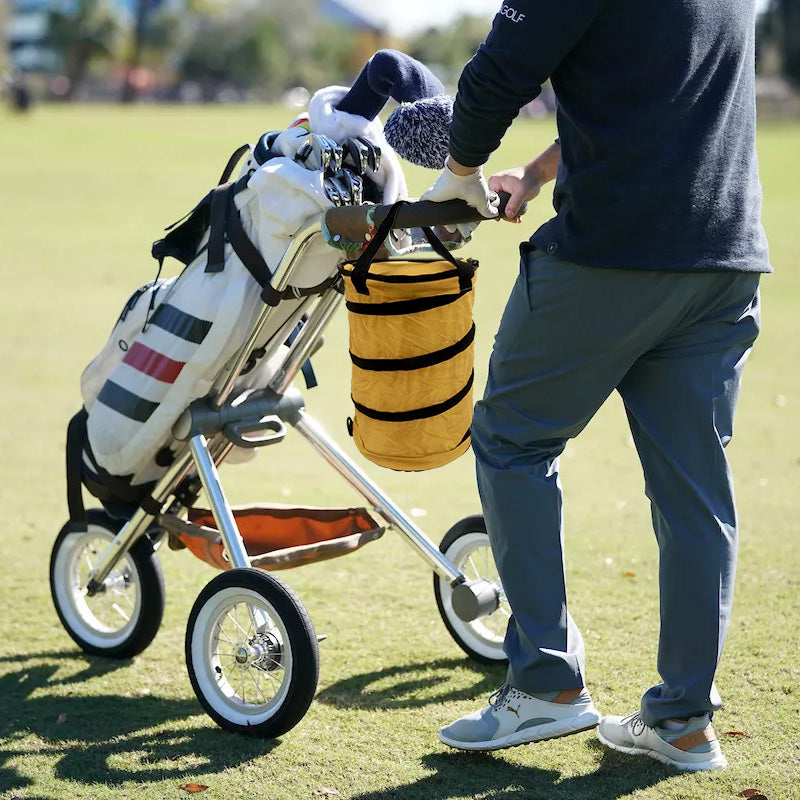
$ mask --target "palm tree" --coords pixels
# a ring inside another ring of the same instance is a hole
[[[64,98],[71,99],[85,79],[91,62],[98,58],[110,58],[113,54],[115,42],[120,30],[120,20],[112,7],[104,0],[76,0],[74,10],[66,11],[60,8],[53,9],[49,13],[48,44],[61,55],[64,75],[69,79],[69,86]]]

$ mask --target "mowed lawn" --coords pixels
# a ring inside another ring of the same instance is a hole
[[[6,523],[0,543],[0,798],[160,799],[186,796],[179,786],[194,782],[207,785],[206,797],[287,800],[330,796],[363,800],[635,798],[716,800],[757,788],[770,800],[800,798],[800,528],[798,517],[800,474],[800,268],[800,124],[763,123],[759,137],[765,220],[776,273],[763,280],[764,329],[747,369],[731,457],[737,480],[741,541],[736,607],[718,681],[725,707],[714,720],[731,767],[718,774],[682,775],[650,761],[606,752],[589,733],[487,756],[449,752],[436,738],[437,727],[480,706],[503,681],[503,669],[474,665],[454,644],[437,614],[428,567],[394,533],[354,555],[281,574],[301,596],[322,635],[320,690],[305,719],[277,742],[223,733],[202,711],[191,690],[182,654],[185,625],[192,602],[215,572],[185,552],[160,551],[168,593],[164,625],[151,646],[131,662],[84,657],[59,625],[47,586],[50,548],[66,516],[63,465],[66,421],[80,407],[79,372],[102,345],[129,292],[156,275],[149,244],[211,188],[234,147],[291,121],[292,112],[275,108],[39,107],[25,118],[0,113],[0,351],[5,382],[0,397],[0,486]],[[589,687],[602,712],[624,714],[636,709],[642,691],[658,680],[655,665],[658,622],[656,549],[640,471],[620,403],[613,397],[563,459],[570,609],[586,636]],[[315,363],[321,385],[306,394],[307,406],[437,543],[456,520],[479,510],[471,455],[429,474],[398,474],[365,464],[346,437],[345,419],[350,412],[346,322],[343,313],[331,326]],[[222,469],[230,500],[349,506],[360,501],[299,437],[292,436],[247,466]],[[465,253],[481,260],[477,294],[476,386],[482,387],[494,331],[517,270],[516,244],[550,213],[549,199],[536,199],[523,226],[486,223]],[[554,125],[549,121],[517,121],[489,169],[517,164],[553,141]],[[408,178],[412,195],[425,190],[436,174],[410,168]]]

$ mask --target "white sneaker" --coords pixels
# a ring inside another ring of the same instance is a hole
[[[552,699],[546,700],[528,694],[507,685],[490,696],[488,707],[463,717],[439,730],[439,738],[445,745],[464,750],[495,750],[567,735],[594,728],[602,718],[593,705],[589,695],[585,690],[576,689],[552,694]]]
[[[610,716],[603,717],[597,732],[598,739],[609,748],[629,754],[641,754],[686,771],[721,769],[727,766],[727,761],[722,752],[713,730],[709,716],[705,715],[690,718],[682,728],[675,730],[646,726],[638,712],[625,718]]]

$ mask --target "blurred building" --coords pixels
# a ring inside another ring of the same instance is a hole
[[[7,9],[7,18],[5,30],[6,45],[8,52],[8,60],[12,66],[22,70],[50,72],[58,68],[58,60],[55,53],[46,44],[48,28],[48,11],[60,0],[11,0]]]
[[[77,0],[9,0],[5,5],[5,46],[7,50],[7,59],[11,67],[30,72],[56,72],[60,67],[58,56],[47,44],[49,13],[55,11],[66,13],[77,10]],[[109,0],[112,4],[118,7],[121,13],[132,19],[135,15],[138,0]],[[147,0],[151,11],[170,4],[178,5],[184,0]]]

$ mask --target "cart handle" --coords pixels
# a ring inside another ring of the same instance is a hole
[[[418,201],[405,204],[398,210],[393,229],[441,226],[469,222],[479,222],[494,218],[483,217],[476,209],[459,198],[442,202]],[[379,226],[391,209],[392,205],[381,205],[371,206],[360,205],[329,208],[324,214],[324,224],[331,235],[340,234],[364,224],[365,209],[374,209],[374,226]],[[510,195],[505,192],[498,192],[500,200],[498,218],[502,218]],[[519,213],[524,214],[527,208],[527,202],[521,208]]]

